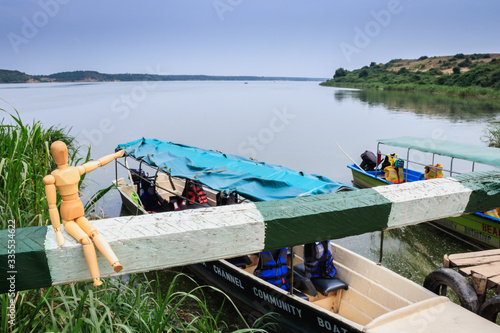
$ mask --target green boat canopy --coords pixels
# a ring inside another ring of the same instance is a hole
[[[235,191],[245,197],[254,201],[264,201],[298,197],[326,193],[332,193],[344,189],[353,189],[352,187],[339,182],[334,181],[323,176],[300,172],[281,166],[255,161],[242,157],[175,143],[153,139],[142,138],[131,142],[119,144],[118,148],[125,149],[126,153],[145,162],[151,166],[160,168],[165,167],[170,168],[171,176],[193,179],[215,190]]]
[[[500,149],[498,148],[479,146],[459,143],[435,139],[411,137],[398,137],[400,138],[386,139],[382,139],[378,140],[379,143],[392,146],[413,149],[420,151],[451,157],[484,164],[500,168]]]

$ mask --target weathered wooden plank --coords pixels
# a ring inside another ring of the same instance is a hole
[[[487,264],[473,266],[463,267],[458,270],[463,274],[467,276],[472,274],[473,273],[477,273],[485,276],[489,278],[494,276],[496,275],[500,275],[500,265],[494,263],[491,263]]]
[[[483,265],[480,265],[471,267],[471,273],[477,273],[486,277],[489,278],[500,274],[500,265],[496,264],[487,264]]]
[[[500,285],[500,275],[496,275],[488,278],[489,281],[494,283],[498,285]]]
[[[471,258],[482,257],[491,256],[495,256],[500,255],[500,249],[495,249],[491,250],[479,251],[465,253],[451,254],[448,256],[450,261],[455,262],[455,260]]]
[[[493,263],[498,262],[496,263],[500,264],[500,255],[492,256],[494,255],[490,256],[481,256],[465,258],[457,259],[452,260],[452,266],[469,266],[480,265],[489,263]]]
[[[119,274],[143,272],[194,263],[200,261],[209,261],[262,251],[264,245],[265,225],[253,204],[246,204],[186,211],[99,220],[91,222],[109,243],[125,268]],[[29,256],[29,252],[18,252],[17,250],[35,241],[43,245],[32,252],[37,255],[40,253],[45,262],[39,262],[43,269],[31,263],[25,264],[16,261],[17,274],[14,272],[15,290],[22,290],[72,282],[89,280],[90,276],[81,246],[62,227],[65,243],[62,247],[58,247],[53,228],[43,227],[43,236],[33,239],[16,237],[16,258]],[[1,248],[0,253],[0,292],[7,292],[11,288],[8,282],[6,249]],[[102,278],[117,275],[101,254],[97,252],[99,266]],[[1,244],[7,244],[4,233],[0,234]],[[35,228],[18,229],[17,233]]]
[[[332,239],[468,213],[487,210],[497,206],[500,201],[500,172],[488,172],[445,179],[441,179],[341,193],[320,195],[275,201],[130,217],[123,217],[92,222],[111,246],[125,268],[120,274],[141,272],[231,257],[326,239]],[[31,264],[16,264],[16,290],[21,288],[17,281],[26,281],[22,288],[36,288],[47,285],[47,280],[54,284],[59,284],[90,279],[81,246],[64,231],[66,242],[63,247],[58,247],[53,230],[49,227],[45,229],[44,243],[46,262],[39,260],[42,267],[36,267]],[[0,231],[0,292],[9,291],[7,259],[8,231]],[[23,246],[34,242],[38,244],[33,253],[41,253],[41,236],[35,238],[16,236],[16,254],[30,257],[30,250],[18,252]],[[98,253],[98,261],[102,277],[114,275],[112,269]]]

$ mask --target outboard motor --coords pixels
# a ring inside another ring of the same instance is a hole
[[[366,150],[365,152],[361,154],[362,161],[360,165],[361,168],[366,171],[374,171],[378,163],[377,162],[377,158],[373,152]]]

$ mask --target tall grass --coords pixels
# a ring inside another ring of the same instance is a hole
[[[60,140],[67,144],[70,157],[70,164],[74,164],[87,161],[90,155],[90,148],[84,158],[79,157],[80,148],[76,146],[74,139],[64,128],[49,127],[45,130],[40,122],[34,121],[31,125],[27,125],[22,122],[18,112],[14,110],[15,114],[0,109],[6,116],[11,118],[13,124],[5,124],[5,117],[0,124],[0,215],[2,219],[0,229],[5,229],[8,219],[16,220],[16,227],[25,227],[43,225],[49,217],[42,178],[56,168],[49,150],[50,145],[53,141]]]
[[[106,279],[99,290],[88,289],[86,284],[80,283],[51,287],[41,293],[19,292],[16,310],[15,325],[10,326],[5,315],[8,302],[7,294],[0,295],[1,311],[0,332],[139,332],[143,333],[172,332],[213,332],[230,331],[229,326],[220,320],[221,309],[214,315],[206,307],[205,292],[207,288],[223,293],[218,289],[207,286],[198,286],[189,292],[175,291],[179,279],[191,279],[186,275],[180,274],[175,277],[164,295],[155,282],[144,278],[134,288],[130,287],[138,277],[134,275],[128,284],[119,279]],[[241,313],[237,312],[246,328],[234,332],[263,332],[274,324],[265,324],[258,328],[252,327],[245,322]],[[189,314],[182,309],[187,306],[191,308]],[[230,306],[238,311],[232,302],[228,298]]]

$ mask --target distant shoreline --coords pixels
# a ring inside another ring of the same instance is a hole
[[[51,83],[58,82],[121,82],[144,81],[325,81],[325,78],[288,77],[246,76],[223,76],[201,75],[169,75],[147,74],[132,74],[128,73],[120,74],[107,74],[94,71],[82,71],[64,72],[47,75],[31,75],[15,70],[4,70],[0,69],[0,83],[42,83],[47,82]]]

